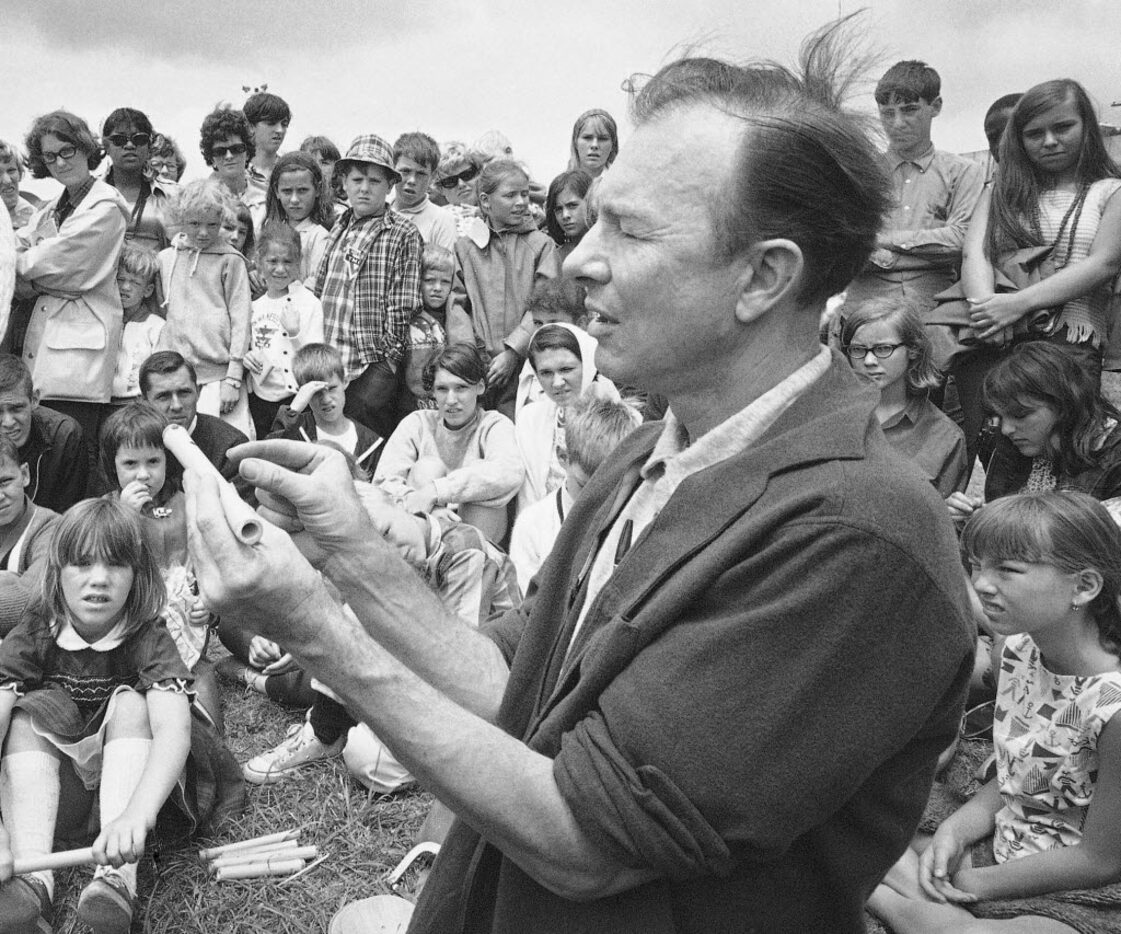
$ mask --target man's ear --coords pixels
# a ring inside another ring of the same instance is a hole
[[[931,102],[931,106],[933,111],[933,116],[937,116],[940,114],[942,107],[942,99],[940,95]]]
[[[25,489],[30,485],[30,473],[28,464],[25,462],[20,464],[21,484]]]
[[[40,399],[40,394],[37,389],[33,389],[30,398],[31,408],[33,409],[37,407],[39,403]]]
[[[799,283],[804,266],[804,259],[800,247],[791,240],[777,238],[758,242],[752,245],[745,268],[740,279],[740,289],[736,305],[736,317],[742,323],[747,323],[760,317],[782,302],[789,300]]]

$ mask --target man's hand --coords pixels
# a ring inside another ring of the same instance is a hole
[[[263,536],[255,545],[245,545],[234,535],[221,503],[217,478],[188,471],[185,477],[189,548],[202,598],[215,611],[238,619],[255,632],[285,645],[294,634],[305,636],[320,623],[303,608],[306,602],[322,595],[324,586],[317,573],[299,552],[289,536],[267,522],[263,522]],[[352,489],[347,475],[347,489]]]

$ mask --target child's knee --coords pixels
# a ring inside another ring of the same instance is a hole
[[[136,691],[126,690],[115,695],[107,729],[107,738],[130,737],[151,738],[151,734],[146,697]]]

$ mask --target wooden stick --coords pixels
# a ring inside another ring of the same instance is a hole
[[[280,860],[266,860],[259,862],[222,868],[217,871],[216,877],[217,881],[227,881],[268,877],[287,876],[304,868],[305,862],[301,859],[282,859]]]
[[[239,850],[229,851],[210,858],[211,862],[234,857],[252,856],[257,857],[272,856],[279,852],[294,850],[301,845],[296,838],[264,845],[257,845]]]
[[[208,860],[221,855],[235,851],[248,850],[271,844],[296,840],[298,836],[298,830],[286,830],[259,837],[222,845],[216,847],[201,849],[199,853],[201,859]]]
[[[241,542],[248,545],[257,544],[263,533],[262,521],[253,510],[236,492],[232,486],[195,444],[187,430],[180,425],[170,424],[163,431],[164,445],[186,471],[191,470],[215,477],[219,482],[219,493],[223,509],[231,529]]]
[[[14,874],[19,875],[42,871],[68,868],[86,865],[95,865],[96,861],[91,847],[58,852],[45,855],[19,858],[14,860]]]
[[[314,859],[319,854],[316,846],[310,845],[301,847],[292,847],[265,853],[257,850],[247,851],[243,854],[237,853],[221,856],[212,861],[209,866],[210,870],[215,872],[219,869],[265,861],[273,861],[281,859]]]
[[[279,885],[284,885],[312,871],[318,866],[328,859],[330,854],[324,853],[316,859],[308,864],[302,869],[282,881]]]

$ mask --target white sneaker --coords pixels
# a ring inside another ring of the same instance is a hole
[[[346,734],[330,745],[326,745],[316,737],[309,721],[291,725],[287,733],[286,739],[276,747],[253,758],[242,766],[244,780],[256,784],[271,784],[284,780],[292,772],[307,764],[340,755],[345,744]]]

